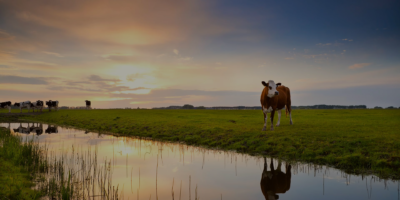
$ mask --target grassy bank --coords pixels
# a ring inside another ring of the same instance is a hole
[[[40,164],[40,159],[37,154],[39,153],[38,146],[31,143],[22,144],[21,138],[11,135],[10,131],[4,128],[0,128],[0,195],[1,199],[38,199],[44,194],[40,191],[31,189],[34,185],[33,180]]]
[[[0,200],[28,200],[43,199],[43,198],[68,200],[73,199],[89,199],[95,196],[104,199],[119,199],[118,185],[116,186],[112,185],[111,176],[113,172],[111,168],[111,162],[104,162],[102,167],[97,161],[97,151],[76,152],[73,150],[69,155],[67,151],[58,157],[50,156],[45,146],[39,146],[39,144],[32,141],[23,140],[20,136],[11,133],[8,129],[0,127]],[[83,157],[91,153],[90,157],[84,160]],[[70,163],[70,165],[65,165],[65,163]]]
[[[56,112],[51,112],[36,116],[23,116],[24,119],[72,126],[97,132],[111,132],[123,135],[150,137],[157,140],[178,141],[183,141],[189,144],[255,153],[266,154],[287,159],[297,160],[330,165],[354,173],[362,172],[375,173],[382,177],[400,178],[400,110],[294,110],[293,115],[294,125],[290,126],[288,119],[283,116],[281,120],[281,125],[273,131],[262,132],[263,123],[262,112],[257,110],[231,110],[225,111],[215,110],[83,110],[64,110]]]

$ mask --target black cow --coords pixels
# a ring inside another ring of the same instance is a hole
[[[48,101],[46,101],[46,105],[47,105],[50,112],[52,107],[53,108],[54,107],[56,111],[58,110],[58,106],[59,102],[58,101],[54,101],[50,100]]]
[[[86,104],[86,109],[91,109],[91,101],[87,100],[85,100]]]
[[[8,107],[9,111],[10,114],[11,110],[11,106],[13,104],[9,101],[5,102],[1,102],[0,105],[0,109],[7,109]]]
[[[31,103],[30,101],[23,101],[25,102],[14,103],[15,108],[16,107],[19,107],[20,109],[20,113],[22,113],[22,108],[26,108],[28,109],[28,113],[29,111],[30,113]]]
[[[32,109],[33,107],[33,113],[35,108],[37,109],[37,111],[41,110],[39,111],[42,112],[44,102],[43,104],[43,101],[38,100],[35,102],[31,103]]]

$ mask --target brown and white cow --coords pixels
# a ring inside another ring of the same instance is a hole
[[[270,113],[271,126],[270,130],[274,130],[273,126],[273,122],[275,111],[278,111],[278,121],[276,125],[276,126],[280,126],[281,110],[286,107],[286,114],[289,113],[290,117],[290,124],[292,125],[293,124],[291,114],[291,101],[290,92],[289,88],[284,86],[279,83],[275,84],[275,82],[269,79],[268,83],[262,81],[264,88],[262,92],[260,100],[264,117],[264,126],[262,130],[263,131],[267,130],[266,129],[267,123],[267,114]]]

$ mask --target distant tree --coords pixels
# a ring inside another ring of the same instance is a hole
[[[137,109],[140,109],[138,106]]]
[[[199,107],[196,108],[198,109],[207,109],[203,106],[199,106]]]
[[[194,106],[189,104],[185,104],[182,108],[183,109],[194,109]]]
[[[382,107],[376,106],[375,105],[374,109],[384,109]]]
[[[395,109],[395,107],[391,106],[390,106],[385,109]]]

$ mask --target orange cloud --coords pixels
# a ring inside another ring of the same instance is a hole
[[[10,40],[15,38],[15,36],[13,36],[1,30],[0,31],[0,40]]]
[[[20,1],[19,0],[6,2],[8,9],[13,10],[16,16],[19,20],[37,24],[61,30],[85,40],[100,41],[128,45],[144,45],[186,40],[193,36],[200,35],[217,35],[229,32],[235,27],[231,23],[212,16],[207,10],[207,4],[201,1],[172,0],[168,1],[139,1],[121,0],[112,2],[108,1],[96,0],[59,2],[49,3],[45,0],[31,1]]]
[[[371,63],[359,63],[349,66],[349,69],[360,69],[367,66],[371,65]]]

